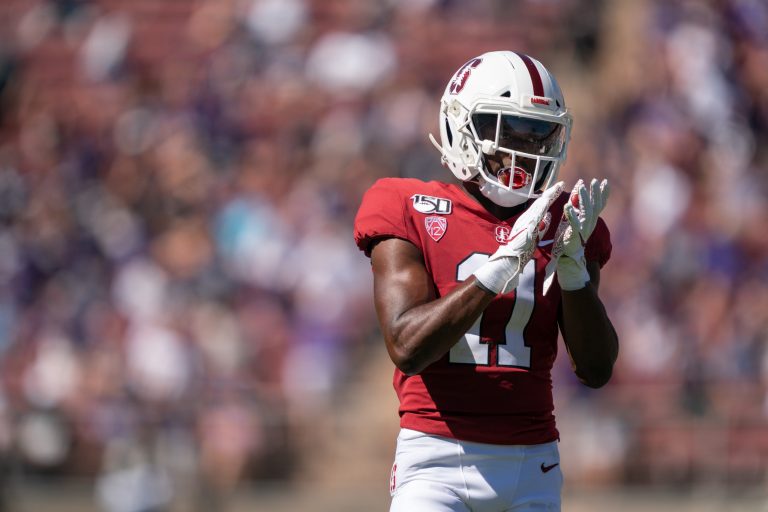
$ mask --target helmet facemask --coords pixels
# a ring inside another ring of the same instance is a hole
[[[468,117],[469,121],[467,127],[478,150],[476,167],[481,193],[500,206],[516,206],[533,197],[537,197],[556,180],[560,163],[564,156],[569,130],[568,124],[560,121],[531,117],[506,109],[486,107],[473,109]]]

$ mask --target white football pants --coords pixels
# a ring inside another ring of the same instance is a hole
[[[392,497],[390,512],[542,512],[561,511],[561,490],[563,479],[560,469],[557,442],[535,445],[498,445],[468,442],[427,434],[402,428],[397,440],[397,449],[390,482],[390,490]]]

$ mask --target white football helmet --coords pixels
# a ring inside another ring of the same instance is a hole
[[[473,58],[460,67],[449,82],[442,96],[439,119],[441,144],[430,133],[430,139],[442,155],[442,162],[462,181],[477,180],[481,193],[498,205],[507,207],[518,205],[533,197],[537,197],[556,180],[560,165],[565,159],[573,119],[565,106],[563,95],[553,75],[538,61],[526,55],[508,51],[494,51]],[[488,164],[489,158],[497,160],[499,169],[495,173]]]

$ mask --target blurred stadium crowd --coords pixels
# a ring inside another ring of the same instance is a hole
[[[611,385],[597,393],[578,386],[562,356],[555,373],[564,456],[573,461],[569,480],[602,484],[758,484],[768,479],[768,239],[762,222],[768,217],[768,4],[759,0],[594,2],[582,0],[471,1],[452,0],[3,0],[0,9],[0,442],[4,487],[18,474],[95,477],[97,498],[106,511],[161,510],[180,495],[201,495],[201,510],[209,510],[242,479],[291,480],[319,437],[324,418],[356,382],[355,376],[377,338],[368,263],[351,242],[351,223],[363,192],[379,177],[395,175],[448,180],[425,134],[436,131],[438,99],[450,74],[469,57],[490,49],[517,49],[539,58],[558,76],[576,121],[564,178],[608,176],[614,192],[605,215],[615,246],[600,288],[621,338],[622,354]]]

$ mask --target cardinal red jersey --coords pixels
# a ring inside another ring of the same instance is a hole
[[[448,353],[417,375],[408,376],[395,369],[394,385],[400,404],[401,427],[468,441],[498,444],[538,444],[558,439],[553,410],[551,371],[557,353],[558,313],[562,295],[556,278],[545,295],[543,285],[551,255],[552,239],[568,194],[564,192],[550,209],[553,221],[539,242],[533,257],[524,268],[516,291],[496,297],[475,323]],[[517,216],[500,221],[456,185],[412,179],[389,178],[379,180],[365,194],[355,220],[355,239],[359,248],[369,256],[374,240],[393,237],[409,241],[422,251],[425,268],[432,279],[438,296],[443,296],[472,274],[507,239]],[[610,234],[601,218],[586,247],[587,259],[604,265],[611,255]]]

